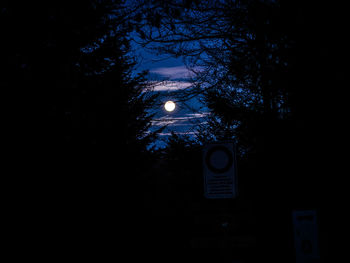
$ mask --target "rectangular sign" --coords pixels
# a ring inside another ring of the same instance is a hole
[[[206,198],[232,198],[236,197],[237,193],[236,186],[236,161],[234,147],[233,143],[213,143],[205,146],[203,150],[203,165],[204,187],[204,193]]]
[[[319,250],[318,241],[318,232],[317,225],[316,210],[310,210],[304,211],[293,211],[294,238],[295,249],[296,257],[296,263],[313,263],[320,262]]]

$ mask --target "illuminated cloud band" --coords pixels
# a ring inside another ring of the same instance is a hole
[[[188,79],[194,77],[195,73],[184,66],[177,66],[173,67],[165,67],[157,68],[150,70],[150,73],[158,75],[161,77],[166,78],[171,80],[182,79]]]
[[[162,82],[151,84],[153,89],[153,91],[166,91],[170,92],[173,91],[182,90],[188,88],[192,85],[190,82],[176,81],[162,81]]]

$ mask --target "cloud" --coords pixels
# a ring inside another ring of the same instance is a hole
[[[162,117],[158,119],[152,121],[152,125],[156,126],[160,126],[169,125],[173,127],[176,126],[181,126],[188,125],[188,118],[186,117],[171,117],[173,118],[166,117]]]
[[[168,127],[186,126],[190,127],[191,126],[195,123],[200,124],[204,123],[203,120],[208,114],[209,113],[205,112],[203,113],[195,113],[185,114],[182,116],[176,117],[172,117],[164,116],[160,118],[153,120],[152,123],[153,126],[160,126],[169,125]]]
[[[156,91],[173,91],[185,89],[191,86],[192,85],[190,82],[176,81],[165,81],[158,84],[156,84],[153,86],[153,90]]]
[[[186,79],[190,78],[194,76],[194,73],[184,66],[176,66],[174,67],[163,67],[157,68],[150,70],[150,73],[156,74],[166,78],[173,79]]]
[[[196,135],[196,132],[192,131],[188,131],[186,132],[175,132],[175,134],[180,135]],[[166,136],[171,136],[171,132],[162,132],[164,133],[159,133],[159,136],[164,136],[168,137]]]
[[[189,117],[187,117],[188,119],[199,118],[204,118],[209,115],[209,112],[204,112],[200,113],[193,113],[185,114]]]

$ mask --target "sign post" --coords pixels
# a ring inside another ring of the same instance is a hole
[[[212,143],[205,146],[203,150],[203,164],[204,186],[204,193],[206,198],[210,199],[231,198],[235,198],[237,194],[236,161],[235,151],[233,143]]]

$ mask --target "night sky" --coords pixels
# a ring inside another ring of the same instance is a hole
[[[132,44],[134,57],[139,61],[135,69],[135,73],[145,70],[149,71],[148,80],[153,83],[157,81],[153,91],[160,94],[158,102],[152,112],[156,114],[155,115],[151,130],[154,130],[164,125],[168,126],[159,134],[159,138],[155,143],[156,147],[165,147],[168,136],[173,132],[179,135],[187,135],[194,139],[195,131],[198,125],[203,123],[208,112],[206,107],[200,100],[199,96],[182,99],[183,89],[189,89],[193,83],[191,80],[194,75],[184,64],[184,58],[175,58],[168,55],[159,55],[141,46],[133,40]],[[176,109],[172,112],[167,112],[164,108],[164,103],[170,100],[176,102]],[[137,39],[137,36],[133,36]]]

